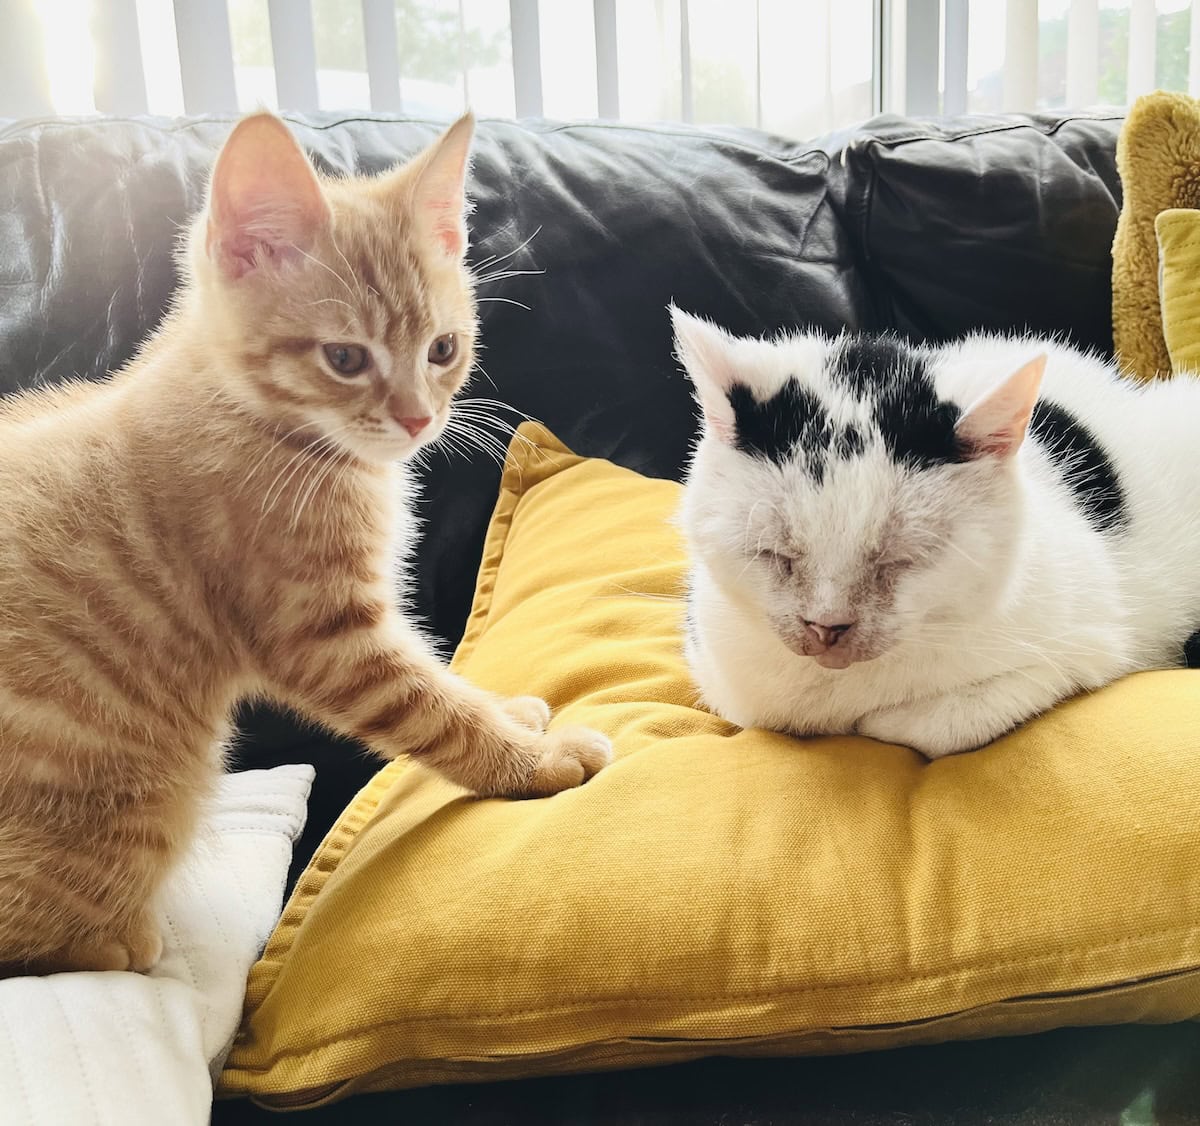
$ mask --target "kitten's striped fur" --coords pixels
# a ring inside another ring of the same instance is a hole
[[[609,759],[607,740],[583,728],[545,732],[549,711],[540,700],[498,701],[448,673],[404,617],[395,596],[395,567],[411,537],[402,460],[440,432],[472,362],[476,319],[465,254],[462,191],[472,123],[467,117],[410,164],[379,178],[320,182],[280,121],[258,114],[239,124],[217,163],[208,208],[192,229],[185,256],[186,281],[173,311],[136,360],[106,382],[26,394],[0,408],[0,489],[6,504],[0,531],[0,963],[6,972],[150,967],[162,948],[152,909],[156,889],[188,841],[219,770],[233,705],[245,696],[269,696],[362,741],[385,758],[408,753],[481,794],[537,795],[579,784]],[[370,349],[370,370],[344,379],[325,361],[323,343],[352,342]],[[427,360],[431,339],[453,332],[459,350],[449,365]],[[429,419],[415,437],[405,427]]]

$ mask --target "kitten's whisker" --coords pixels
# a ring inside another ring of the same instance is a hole
[[[472,279],[476,285],[486,284],[519,276],[535,276],[544,274],[546,270],[504,270],[481,276],[475,274]]]
[[[461,428],[461,432],[479,448],[490,455],[498,464],[502,466],[507,456],[507,447],[492,435],[472,427],[466,426]]]
[[[289,246],[309,261],[331,274],[345,289],[352,299],[358,296],[349,282],[339,273],[331,267],[292,242]],[[351,269],[351,276],[354,276]]]
[[[506,447],[514,441],[519,441],[529,449],[537,448],[535,443],[530,440],[526,435],[520,433],[518,429],[510,424],[491,416],[469,413],[465,413],[464,421],[484,428],[501,439]]]
[[[288,460],[280,470],[265,491],[262,497],[260,505],[260,512],[262,516],[266,516],[275,503],[272,497],[278,484],[280,496],[286,487],[287,481],[304,463],[303,459],[311,454],[313,446],[317,445],[324,440],[319,438],[310,446],[305,447],[295,452]]]
[[[509,411],[528,421],[538,421],[531,416],[513,405],[491,398],[471,397],[456,400],[456,406],[465,405],[480,405]]]
[[[310,460],[300,462],[282,483],[264,516],[268,514],[282,498],[290,492],[294,495],[298,494],[318,467],[324,464],[320,456],[334,444],[323,436],[319,441],[314,443],[308,452],[312,455]]]
[[[322,486],[332,474],[351,462],[350,455],[339,451],[331,454],[328,460],[317,472],[310,475],[312,480],[306,491],[302,494],[297,489],[297,501],[290,526],[290,531],[294,532],[306,507]]]
[[[486,430],[489,435],[495,434],[498,440],[502,438],[506,448],[514,439],[518,439],[531,448],[535,446],[525,435],[519,434],[515,427],[491,416],[463,412],[461,417],[464,422]]]
[[[653,592],[639,591],[626,587],[619,583],[614,582],[609,585],[622,593],[618,595],[595,595],[596,599],[617,598],[623,595],[681,604],[685,601],[683,597],[678,595],[666,595]]]
[[[493,302],[505,303],[517,306],[527,311],[532,311],[531,307],[519,301],[508,298],[495,296],[489,297],[480,297],[476,299],[478,303]]]
[[[326,303],[330,303],[342,306],[349,310],[352,316],[357,317],[357,312],[350,303],[342,299],[330,297],[327,297],[304,303],[301,307],[309,307]]]
[[[492,385],[493,389],[498,390],[498,388],[493,379],[483,366],[477,359],[472,368],[472,372],[477,371]]]
[[[345,266],[350,277],[354,278],[357,283],[362,284],[361,280],[348,260],[335,239],[332,239],[333,246]],[[365,288],[377,298],[381,295],[371,285],[367,284]]]
[[[457,435],[443,431],[443,435],[437,440],[440,442],[444,440],[449,449],[459,456],[461,456],[469,460],[471,452],[469,447],[464,445]]]
[[[486,454],[499,465],[502,465],[507,452],[498,442],[495,438],[460,422],[453,432],[467,443],[469,447],[477,448]],[[448,423],[447,430],[451,428]]]
[[[526,436],[502,421],[491,416],[483,415],[468,415],[465,421],[481,425],[486,423],[497,428],[507,441],[502,447],[507,458],[509,446],[514,442],[519,442],[532,454],[544,459],[545,454],[537,444]]]
[[[303,469],[307,471],[303,458],[335,448],[334,438],[350,429],[352,423],[347,422],[323,434],[310,445],[301,449],[289,461],[276,477],[264,495],[260,510],[263,517],[267,516],[285,493],[296,474]]]
[[[287,439],[306,428],[309,424],[305,421],[282,436],[274,438],[271,442],[268,449],[245,475],[238,487],[237,491],[241,492],[255,474],[267,461],[278,448],[286,443]]]
[[[503,255],[494,255],[490,256],[482,262],[474,265],[472,269],[484,269],[496,263],[501,262],[511,257],[527,247],[532,240],[540,233],[542,227],[540,224],[528,237],[514,248]]]

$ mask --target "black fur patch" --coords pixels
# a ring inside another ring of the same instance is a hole
[[[827,412],[816,396],[793,380],[789,380],[771,400],[760,403],[746,386],[734,385],[727,394],[735,416],[736,447],[743,452],[763,457],[780,464],[788,459],[797,445],[808,450],[827,445],[831,428],[831,421]]]
[[[864,336],[846,338],[832,358],[832,372],[855,397],[872,402],[876,426],[893,459],[916,470],[962,460],[962,452],[954,429],[961,412],[957,405],[939,400],[921,357],[914,349],[893,337]],[[736,385],[727,394],[735,416],[736,445],[739,450],[780,463],[795,456],[798,449],[807,453],[806,469],[816,481],[822,481],[829,456],[848,458],[863,453],[868,436],[856,425],[835,428],[824,406],[816,395],[792,379],[771,399],[760,403],[746,386]]]
[[[843,458],[849,458],[861,454],[865,447],[865,438],[860,428],[854,424],[850,424],[840,430],[833,440],[831,447],[836,454]]]
[[[1110,531],[1121,527],[1127,519],[1124,494],[1112,464],[1092,433],[1067,410],[1049,402],[1039,401],[1034,408],[1029,430],[1064,475],[1064,479],[1075,495],[1076,502],[1093,525],[1100,531]]]
[[[918,470],[963,461],[963,453],[954,430],[962,410],[955,404],[939,399],[923,359],[915,349],[894,337],[853,336],[844,340],[833,357],[832,371],[859,399],[869,399],[873,404],[875,420],[885,444],[896,462]]]
[[[1187,668],[1200,668],[1200,630],[1190,636],[1185,643],[1184,648],[1184,663]]]

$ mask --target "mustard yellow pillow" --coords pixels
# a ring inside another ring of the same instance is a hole
[[[1163,333],[1172,372],[1190,371],[1200,373],[1200,210],[1175,208],[1160,212],[1154,221],[1159,253],[1159,283]]]
[[[1159,248],[1156,238],[1156,220],[1164,210],[1200,208],[1200,101],[1184,94],[1160,92],[1140,97],[1131,108],[1118,139],[1117,164],[1122,183],[1123,201],[1113,245],[1112,305],[1115,349],[1124,370],[1144,380],[1171,374],[1172,356],[1164,332],[1165,295],[1159,288]]]
[[[540,428],[526,426],[510,453],[485,549],[473,614],[454,663],[458,671],[501,693],[540,692],[557,708],[557,722],[591,724],[614,737],[618,760],[583,788],[538,801],[475,800],[419,767],[393,762],[359,796],[312,860],[249,982],[246,1019],[223,1076],[223,1090],[279,1106],[313,1105],[359,1091],[671,1062],[702,1056],[837,1052],[1091,1023],[1176,1021],[1200,1014],[1200,674],[1184,671],[1144,674],[1069,703],[982,751],[928,764],[912,751],[851,737],[799,740],[730,726],[697,709],[679,646],[685,559],[672,524],[680,487],[569,453]]]

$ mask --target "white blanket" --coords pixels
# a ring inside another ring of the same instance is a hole
[[[246,978],[279,916],[293,845],[303,826],[314,769],[296,765],[226,776],[196,845],[169,882],[163,901],[165,951],[161,962],[149,976],[130,973],[79,973],[0,981],[0,1122],[5,1126],[142,1126],[186,1126],[210,1121],[213,1084],[240,1020]]]

